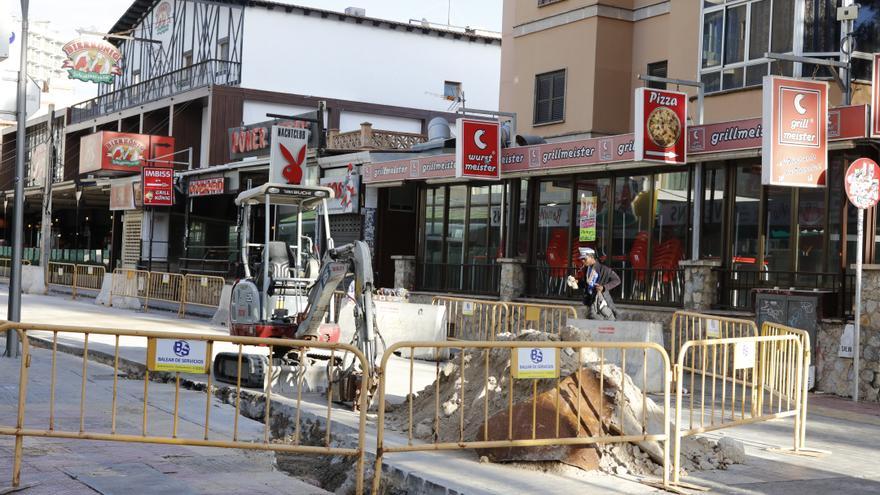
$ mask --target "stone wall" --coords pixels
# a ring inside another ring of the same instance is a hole
[[[411,291],[415,288],[416,276],[416,257],[408,255],[395,255],[390,257],[394,262],[395,269],[394,274],[394,289],[404,289]]]
[[[682,261],[678,264],[684,271],[684,278],[683,309],[697,311],[709,310],[716,301],[717,297],[717,274],[713,269],[721,265],[718,261],[699,260],[697,261]]]

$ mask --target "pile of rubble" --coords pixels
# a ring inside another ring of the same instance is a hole
[[[489,350],[473,349],[452,356],[441,367],[439,380],[387,411],[386,425],[391,429],[407,433],[409,429],[410,398],[412,402],[412,428],[414,438],[431,442],[447,442],[592,436],[610,436],[656,434],[664,432],[663,408],[649,398],[645,398],[628,374],[624,375],[619,367],[606,361],[601,367],[597,356],[589,350],[563,349],[560,353],[560,379],[511,380],[511,349],[494,348]],[[478,449],[477,454],[492,462],[560,462],[588,470],[600,470],[614,474],[662,475],[663,444],[654,440],[631,443],[610,443],[599,445],[548,446]],[[726,468],[730,464],[743,462],[742,445],[732,441],[713,442],[705,438],[687,437],[683,440],[682,451],[685,470]],[[497,341],[578,341],[575,329],[566,329],[559,336],[537,331],[526,331],[517,336],[507,334],[497,337]],[[510,398],[511,388],[513,393],[512,408]]]

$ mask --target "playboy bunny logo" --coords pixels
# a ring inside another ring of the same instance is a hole
[[[302,167],[306,154],[306,146],[303,145],[295,158],[285,146],[284,144],[279,143],[281,153],[287,163],[282,172],[282,174],[289,184],[301,184],[303,175]]]

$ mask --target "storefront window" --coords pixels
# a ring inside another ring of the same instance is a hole
[[[809,189],[801,188],[799,192],[799,200],[797,212],[798,218],[798,243],[797,248],[798,263],[797,267],[799,272],[821,272],[825,271],[824,263],[825,259],[825,226],[826,222],[825,209],[825,189]]]
[[[611,183],[610,178],[600,178],[598,179],[577,179],[577,189],[575,207],[575,224],[574,228],[576,241],[573,253],[577,247],[590,247],[596,250],[602,260],[607,257],[606,246],[606,232],[609,208],[608,201]]]
[[[758,270],[757,261],[758,247],[759,210],[761,190],[761,170],[760,163],[736,167],[735,197],[733,210],[732,241],[732,266],[737,269]]]
[[[860,6],[859,15],[854,24],[853,33],[855,45],[855,50],[868,54],[880,51],[880,0],[860,0],[857,2]],[[872,60],[853,59],[853,78],[870,81],[872,77],[871,71],[872,65]]]
[[[448,228],[446,250],[446,266],[462,266],[464,262],[464,241],[466,210],[468,187],[460,184],[460,186],[450,186],[449,191]],[[447,270],[446,286],[453,288],[460,288],[461,278],[461,271]]]
[[[767,219],[765,233],[765,260],[769,271],[787,271],[791,269],[791,261],[790,257],[792,237],[792,218],[791,203],[792,189],[785,187],[769,187],[767,191]]]
[[[612,255],[608,263],[618,272],[622,282],[620,292],[612,295],[618,298],[637,298],[639,294],[646,291],[650,281],[647,271],[650,267],[649,249],[652,214],[651,176],[638,176],[630,177],[624,176],[615,178],[612,219],[613,229],[613,236],[610,250]]]
[[[528,234],[529,230],[528,217],[528,188],[530,181],[529,179],[522,179],[520,182],[520,190],[518,218],[518,230],[516,240],[516,252],[519,257],[526,257],[528,253]]]
[[[841,242],[843,229],[843,208],[847,201],[843,187],[829,187],[828,214],[828,250],[826,271],[838,273],[842,268],[841,257],[843,246]],[[832,154],[829,158],[828,184],[843,184],[843,161],[840,155]]]
[[[678,261],[684,258],[687,250],[688,228],[690,224],[690,199],[689,172],[676,172],[665,174],[659,174],[655,175],[654,212],[654,237],[656,244],[653,258],[666,257],[673,263],[667,268],[677,268]]]
[[[700,258],[721,259],[723,244],[723,217],[725,181],[725,169],[721,166],[707,166],[704,170],[703,182],[705,190],[702,208],[700,231]]]
[[[442,249],[445,212],[445,187],[440,187],[426,190],[425,215],[425,238],[423,259],[425,263],[441,263],[443,253]]]
[[[467,258],[466,263],[476,265],[485,265],[488,261],[487,257],[489,222],[489,217],[490,187],[488,186],[470,188],[470,212],[468,224],[468,241]]]
[[[500,256],[502,252],[501,239],[502,226],[501,217],[502,204],[504,185],[496,184],[490,187],[489,215],[490,219],[488,233],[488,239],[487,262],[494,263],[495,259]],[[507,207],[505,213],[505,218],[504,222],[507,222],[506,216],[515,209]]]
[[[538,222],[536,245],[536,261],[538,266],[546,268],[541,274],[536,282],[540,291],[546,295],[561,294],[565,291],[564,279],[567,275],[570,264],[570,241],[569,237],[571,205],[572,181],[567,179],[554,179],[540,182],[538,194]]]

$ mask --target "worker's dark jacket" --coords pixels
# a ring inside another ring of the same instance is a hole
[[[579,269],[576,279],[579,279],[584,290],[584,304],[590,306],[595,302],[596,294],[595,286],[600,285],[604,287],[604,291],[603,296],[610,307],[617,312],[609,292],[621,284],[619,276],[610,268],[597,262],[591,267],[585,266]]]

